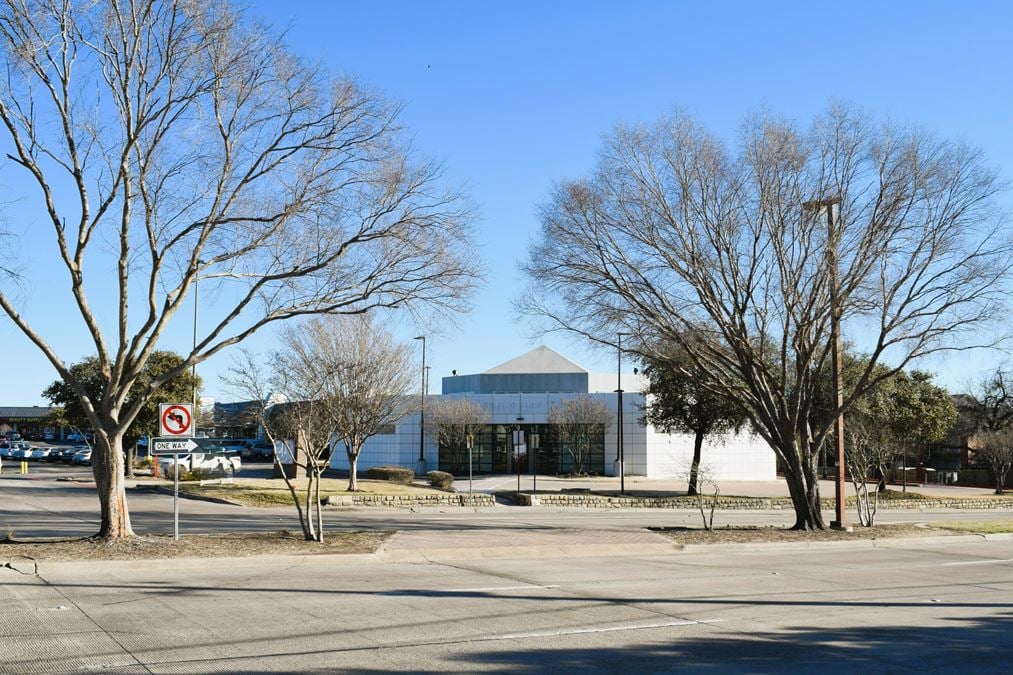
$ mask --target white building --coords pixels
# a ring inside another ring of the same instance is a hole
[[[613,412],[613,420],[599,444],[592,450],[589,471],[601,475],[616,475],[618,450],[617,375],[590,373],[544,345],[482,373],[442,378],[442,397],[466,397],[489,408],[492,421],[476,439],[472,457],[475,474],[515,472],[512,431],[520,428],[529,440],[531,433],[539,433],[541,447],[536,454],[539,474],[566,473],[569,469],[569,456],[555,447],[547,425],[550,408],[564,399],[587,394],[602,401]],[[640,375],[622,375],[623,443],[625,474],[661,478],[677,477],[686,472],[692,457],[693,435],[664,433],[643,422],[646,380]],[[358,470],[387,465],[417,467],[421,454],[429,471],[437,468],[461,475],[467,473],[467,457],[463,452],[437,447],[435,440],[420,434],[420,416],[416,413],[399,421],[389,433],[375,436],[364,445],[358,463]],[[702,462],[710,467],[714,478],[728,480],[775,480],[775,455],[762,439],[745,433],[717,436],[705,442]],[[331,468],[347,470],[349,465],[342,445],[332,452]],[[528,473],[532,468],[526,456],[521,459],[521,473]],[[429,395],[426,402],[431,405],[440,395]]]

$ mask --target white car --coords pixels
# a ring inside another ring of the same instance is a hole
[[[35,460],[40,460],[44,459],[49,456],[50,452],[50,448],[46,447],[32,447],[30,451],[30,459]]]
[[[241,458],[235,453],[217,454],[195,452],[176,456],[163,456],[159,458],[159,469],[166,477],[171,477],[174,464],[178,462],[178,467],[181,474],[186,472],[199,471],[229,475],[239,474],[241,467]]]
[[[20,443],[13,452],[12,457],[13,459],[26,460],[32,459],[33,449],[32,447],[25,443]]]
[[[92,450],[89,448],[85,448],[74,453],[72,459],[72,463],[74,464],[91,465],[91,460]]]

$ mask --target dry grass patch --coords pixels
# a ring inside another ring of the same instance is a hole
[[[345,531],[325,532],[325,541],[321,543],[305,541],[302,536],[283,531],[271,533],[184,535],[178,541],[167,535],[140,536],[122,540],[107,540],[95,538],[61,539],[0,540],[0,562],[29,561],[126,560],[189,558],[246,557],[264,555],[303,555],[373,553],[393,533],[372,531]]]
[[[799,531],[778,527],[716,527],[712,532],[699,528],[677,527],[671,528],[651,528],[655,531],[671,538],[681,544],[765,543],[841,541],[848,541],[887,538],[945,535],[954,534],[950,531],[911,523],[878,525],[871,528],[855,526],[853,533],[835,530],[809,531]]]
[[[267,507],[292,505],[291,494],[282,479],[248,479],[236,478],[234,482],[202,485],[194,483],[180,484],[180,492],[194,495],[219,498],[248,506]],[[427,495],[448,493],[420,484],[403,484],[372,480],[358,480],[359,490],[353,494],[347,491],[347,479],[323,478],[320,489],[322,500],[331,495],[367,494],[378,495]],[[306,479],[295,479],[300,499],[305,503]]]
[[[994,521],[950,521],[934,523],[937,527],[956,532],[986,534],[1013,533],[1013,520],[998,520]]]

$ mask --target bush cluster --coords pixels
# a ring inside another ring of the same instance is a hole
[[[427,473],[426,476],[431,486],[443,490],[452,490],[454,479],[452,474],[446,472],[434,470]]]
[[[414,477],[414,471],[410,468],[390,466],[383,466],[379,467],[374,467],[367,470],[366,475],[368,479],[381,480],[406,484],[411,483]]]

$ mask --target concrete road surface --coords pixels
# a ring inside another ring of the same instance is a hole
[[[361,529],[408,529],[447,530],[485,528],[582,528],[594,530],[636,528],[651,526],[700,526],[700,512],[691,509],[565,509],[546,507],[501,506],[473,509],[459,507],[406,509],[359,508],[353,509],[331,508],[325,512],[326,526],[330,528]],[[46,480],[2,480],[0,484],[0,537],[10,528],[17,537],[64,536],[89,536],[99,528],[99,507],[94,485]],[[180,499],[180,533],[187,534],[251,531],[299,530],[298,521],[293,507],[263,508],[243,507],[186,499]],[[130,492],[128,499],[135,531],[140,534],[172,534],[172,495]],[[927,522],[941,520],[984,520],[1013,519],[1013,510],[880,510],[879,522]],[[715,525],[766,525],[789,526],[795,521],[791,510],[718,510],[715,517]],[[824,514],[828,522],[834,517],[831,511]]]
[[[122,673],[258,672],[336,669],[360,671],[627,672],[892,672],[1006,672],[1013,643],[1013,542],[931,544],[922,542],[881,548],[554,558],[534,557],[389,564],[367,556],[98,563],[18,564],[0,570],[0,673],[112,670]]]

